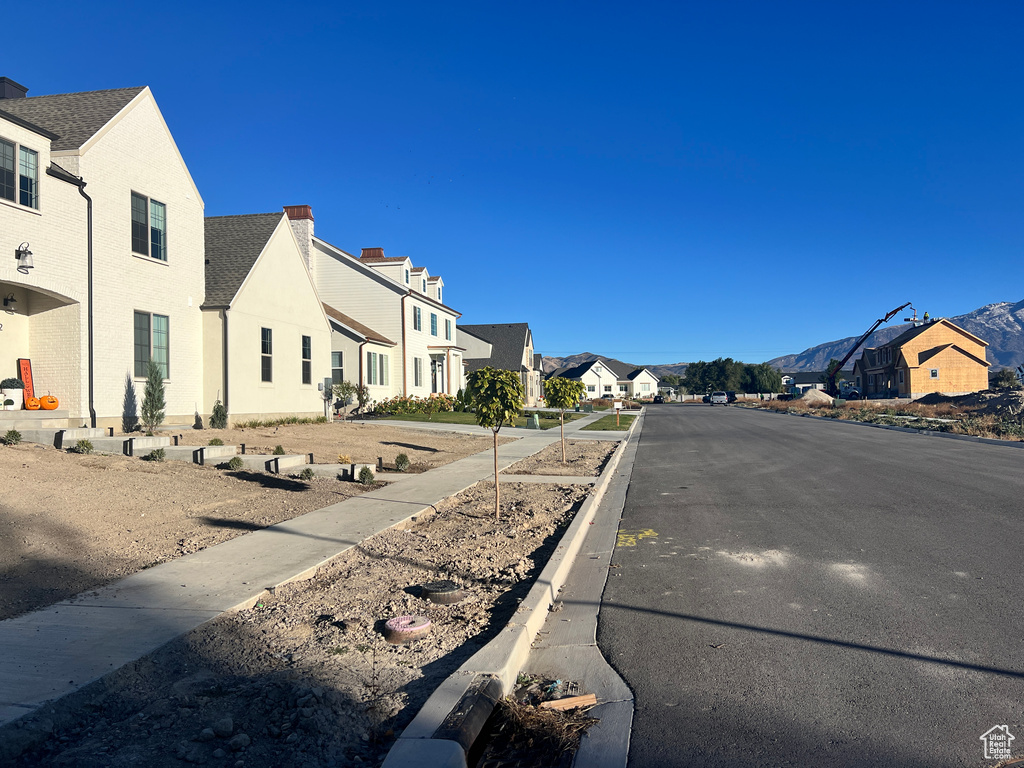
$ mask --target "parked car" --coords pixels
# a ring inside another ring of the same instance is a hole
[[[717,391],[711,393],[710,400],[712,406],[719,404],[726,405],[730,402],[728,394],[723,391]]]
[[[855,389],[850,389],[845,395],[845,399],[850,400],[857,400],[861,399],[861,393]]]
[[[711,396],[709,395],[704,395],[702,398],[702,402],[706,404],[710,404],[711,402]]]
[[[729,403],[733,403],[737,401],[737,397],[735,391],[727,391],[726,393]]]
[[[666,401],[662,395],[655,395],[653,399],[653,403],[656,404],[662,404]]]

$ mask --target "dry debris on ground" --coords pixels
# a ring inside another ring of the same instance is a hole
[[[566,440],[566,464],[561,461],[561,442],[556,442],[548,446],[541,451],[516,463],[501,474],[522,474],[562,476],[596,477],[603,469],[610,456],[617,446],[617,442],[582,440]]]
[[[57,703],[37,727],[52,732],[46,740],[19,758],[15,765],[72,766],[80,768],[206,764],[259,768],[379,765],[393,741],[439,684],[506,625],[590,489],[507,482],[502,483],[502,520],[493,519],[493,483],[482,483],[443,503],[402,530],[385,530],[342,556],[309,581],[286,584],[248,610],[224,615]],[[390,645],[380,634],[384,620],[403,615],[424,615],[433,623],[428,637],[408,645]],[[469,592],[465,600],[448,606],[429,603],[420,598],[420,584],[448,578]]]
[[[319,478],[308,481],[251,471],[224,471],[183,462],[146,462],[118,455],[73,455],[42,446],[25,444],[0,448],[0,510],[0,581],[0,620],[34,610],[162,562],[212,546],[252,530],[272,525],[366,492],[376,487]],[[241,430],[198,430],[185,433],[183,444],[205,445],[216,436],[229,445],[244,442],[270,450],[278,443],[297,453],[320,452],[322,461],[335,462],[340,451],[350,453],[353,461],[375,462],[377,455],[391,460],[402,451],[422,467],[438,466],[491,447],[491,438],[403,429],[380,424],[312,424]]]

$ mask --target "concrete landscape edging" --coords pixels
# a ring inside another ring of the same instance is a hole
[[[1024,441],[1010,441],[966,435],[962,435],[940,432],[933,430],[876,424],[854,420],[837,419],[829,417],[816,416],[809,414],[801,414],[775,411],[762,408],[754,407],[743,409],[763,413],[795,417],[861,426],[893,431],[979,443],[1020,449],[1024,449]]]
[[[529,655],[533,640],[544,624],[548,608],[554,603],[582,546],[590,524],[635,430],[641,422],[639,418],[634,420],[620,441],[594,488],[573,520],[510,623],[493,639],[444,681],[428,699],[388,753],[381,768],[467,768],[466,754],[479,735],[496,702],[513,690],[517,678]],[[493,683],[488,694],[471,690],[483,680],[497,682],[499,695],[493,695]],[[461,762],[451,762],[459,754]],[[479,718],[482,710],[487,716]]]

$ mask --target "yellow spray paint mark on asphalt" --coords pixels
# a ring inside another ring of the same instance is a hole
[[[641,530],[620,530],[617,535],[616,547],[635,547],[639,541],[646,538],[654,538],[658,537],[658,533],[651,529],[645,529]]]

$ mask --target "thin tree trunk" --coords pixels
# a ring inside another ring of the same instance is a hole
[[[498,464],[497,451],[498,447],[497,440],[498,432],[493,430],[494,473],[495,495],[495,508],[496,520],[500,520],[500,499],[498,479]]]
[[[560,434],[561,438],[562,458],[562,463],[565,464],[566,462],[565,439],[564,438],[564,410],[560,410]]]

